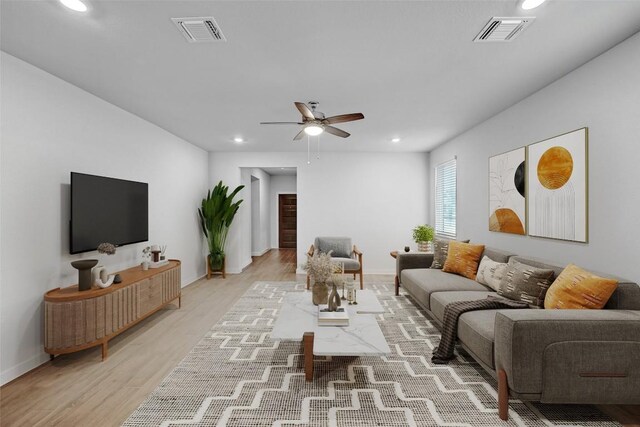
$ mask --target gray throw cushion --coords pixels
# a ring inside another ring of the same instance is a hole
[[[543,307],[546,293],[553,281],[555,275],[554,270],[537,268],[511,259],[508,264],[506,272],[500,283],[497,291],[499,295],[513,300],[526,302],[532,306],[539,307]]]
[[[440,238],[434,238],[434,257],[433,262],[430,268],[438,269],[442,269],[446,261],[448,255],[448,251],[449,243],[452,239]],[[469,243],[469,240],[463,240],[462,243]]]
[[[331,252],[332,257],[345,258],[351,258],[352,248],[351,239],[347,237],[316,237],[314,245],[320,253],[327,253]]]

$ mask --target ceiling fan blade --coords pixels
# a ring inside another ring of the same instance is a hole
[[[327,124],[333,124],[347,122],[364,119],[364,115],[361,113],[352,113],[350,114],[346,114],[329,117],[323,120],[322,119],[322,123]]]
[[[294,141],[301,140],[303,138],[304,134],[304,129],[302,129],[293,139]]]
[[[302,115],[305,118],[309,120],[315,120],[315,117],[312,112],[308,107],[306,104],[299,102],[294,102],[295,105]]]
[[[260,122],[260,124],[270,124],[287,125],[302,125],[305,123],[301,122]]]
[[[350,136],[350,134],[344,131],[339,129],[332,126],[324,126],[324,131],[339,137],[345,138]]]

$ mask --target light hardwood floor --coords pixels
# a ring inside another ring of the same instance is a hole
[[[158,313],[110,341],[108,359],[102,363],[100,348],[91,349],[69,355],[60,356],[0,388],[0,423],[1,427],[18,426],[119,426],[126,418],[199,341],[206,333],[255,281],[268,280],[305,282],[305,277],[295,275],[295,250],[273,250],[260,257],[254,257],[251,265],[240,274],[228,275],[226,279],[216,276],[210,280],[202,279],[183,289],[181,310],[174,307]],[[640,426],[640,407],[625,407],[609,406],[602,408],[627,426]],[[368,276],[365,282],[382,281],[393,283],[393,276]]]

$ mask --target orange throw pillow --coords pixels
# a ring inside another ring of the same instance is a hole
[[[603,278],[595,275],[573,264],[569,264],[556,279],[547,291],[544,302],[544,309],[602,309],[605,305],[617,287],[618,281],[614,279]]]
[[[443,267],[443,271],[456,274],[475,280],[479,264],[480,259],[484,251],[484,245],[476,245],[454,241],[450,241],[447,258]]]

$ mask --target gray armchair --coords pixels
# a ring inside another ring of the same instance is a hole
[[[333,260],[344,265],[344,273],[353,274],[355,280],[357,274],[360,274],[360,288],[363,289],[363,277],[362,273],[363,269],[362,254],[355,245],[352,245],[351,238],[345,237],[316,237],[313,246],[312,244],[307,255],[311,257],[316,253],[327,253],[331,252],[331,256]],[[310,289],[310,276],[307,272],[307,289]]]

